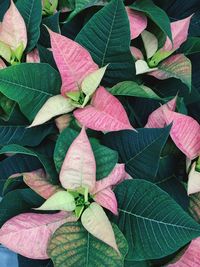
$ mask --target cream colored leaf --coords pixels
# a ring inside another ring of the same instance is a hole
[[[42,124],[48,121],[52,118],[56,116],[64,114],[72,111],[75,107],[71,104],[71,100],[66,98],[61,95],[57,95],[48,99],[41,109],[40,109],[31,125],[30,124],[29,128],[32,127]]]
[[[137,60],[135,63],[136,71],[136,75],[142,74],[144,73],[151,72],[155,70],[157,70],[157,68],[149,68],[149,67],[146,61],[142,60]]]
[[[35,209],[38,210],[56,210],[69,211],[73,211],[75,208],[76,207],[74,198],[73,197],[71,194],[64,190],[62,191],[57,192],[45,201],[41,207]]]
[[[90,205],[83,213],[81,219],[81,221],[83,225],[88,232],[107,244],[112,247],[120,254],[120,253],[117,246],[114,233],[111,224],[102,207],[96,203],[94,202],[90,204]]]

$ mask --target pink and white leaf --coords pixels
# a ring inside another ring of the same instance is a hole
[[[130,123],[127,115],[122,105],[118,99],[111,94],[103,87],[99,87],[95,93],[92,99],[91,104],[82,109],[78,109],[74,111],[74,115],[77,120],[83,125],[94,130],[101,131],[116,131],[128,129],[133,129]]]
[[[0,41],[1,41],[10,46],[14,52],[17,49],[20,44],[23,44],[23,48],[25,49],[27,44],[27,32],[25,23],[21,15],[12,0],[9,8],[4,15],[2,23],[0,25]]]
[[[71,213],[63,212],[53,214],[46,214],[26,213],[18,215],[9,220],[4,224],[0,230],[0,243],[7,247],[13,251],[22,255],[29,258],[36,259],[48,259],[49,257],[46,251],[49,240],[54,232],[63,224],[67,222],[76,221],[76,219]]]
[[[178,49],[187,39],[190,22],[193,15],[190,16],[184,19],[176,21],[171,23],[171,29],[172,33],[173,45],[172,43],[168,37],[167,38],[164,47],[160,50],[167,51],[174,51]]]
[[[114,233],[111,224],[102,207],[96,203],[94,202],[90,204],[90,205],[83,213],[81,217],[81,221],[83,225],[88,232],[107,244],[112,247],[120,254],[120,253],[117,246]]]
[[[68,150],[68,151],[63,163],[60,174],[60,181],[62,185],[65,189],[75,189],[81,187],[88,187],[90,193],[94,189],[96,180],[96,164],[93,152],[88,138],[84,127],[81,131],[78,136],[73,142]]]
[[[34,50],[27,54],[26,58],[26,62],[29,63],[40,63],[40,59],[38,50],[36,47]]]
[[[125,165],[123,164],[116,164],[116,165],[110,174],[106,177],[96,182],[94,190],[93,189],[92,194],[95,194],[107,188],[113,187],[114,186],[122,182],[127,178],[127,174],[125,170]]]
[[[169,267],[199,267],[200,265],[200,252],[199,254],[200,248],[200,238],[197,238],[193,240],[192,241],[184,253],[179,260],[174,263],[167,265]]]
[[[62,189],[60,186],[51,184],[48,179],[46,175],[42,169],[39,169],[39,170],[23,174],[23,179],[26,184],[33,190],[38,194],[44,198],[47,199]]]
[[[166,109],[164,113],[166,124],[169,124],[173,122],[172,129],[171,127],[170,135],[172,139],[178,148],[191,160],[199,156],[200,152],[200,126],[197,121],[192,118],[192,117],[177,113]]]
[[[130,49],[131,53],[136,60],[144,60],[143,54],[142,53],[138,48],[131,46]]]
[[[117,200],[114,193],[111,188],[112,187],[106,187],[108,188],[104,189],[96,194],[95,193],[94,199],[98,204],[107,209],[111,211],[113,214],[118,215],[118,207]]]
[[[192,72],[192,68],[191,61],[186,57],[182,54],[176,54],[178,55],[174,55],[168,58],[158,65],[158,70],[151,72],[147,73],[150,75],[160,80],[164,80],[170,78],[175,78],[179,79],[184,83],[190,88],[191,86]]]
[[[87,50],[83,47],[74,41],[66,37],[54,32],[49,30],[51,45],[52,50],[55,61],[61,75],[62,81],[62,85],[61,92],[64,97],[67,92],[75,91],[79,91],[81,83],[86,76],[91,73],[98,69],[98,67]]]
[[[166,122],[164,114],[164,110],[168,110],[175,111],[176,107],[176,103],[177,97],[176,97],[171,100],[154,111],[149,115],[147,125],[146,123],[145,128],[162,128],[166,126]]]
[[[196,164],[195,161],[192,165],[192,167],[189,174],[188,179],[188,187],[187,189],[188,195],[200,192],[200,172],[196,171],[195,168]]]
[[[135,11],[129,8],[126,8],[127,14],[129,19],[130,27],[131,36],[131,40],[136,38],[144,31],[147,26],[147,20],[146,16],[142,13],[137,11]]]

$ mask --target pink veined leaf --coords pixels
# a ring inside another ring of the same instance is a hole
[[[196,167],[196,163],[194,162],[192,165],[192,167],[188,176],[188,187],[187,189],[188,195],[200,192],[200,172],[196,171],[195,168]]]
[[[98,204],[107,209],[111,211],[113,214],[118,215],[118,207],[116,198],[114,193],[111,188],[112,187],[107,187],[109,188],[104,189],[96,194],[95,193],[94,199]]]
[[[179,79],[184,83],[190,88],[192,88],[191,87],[192,66],[190,60],[182,54],[178,54],[170,57],[165,60],[158,65],[158,70],[152,71],[147,74],[153,76],[158,79],[163,80],[174,77],[175,78]]]
[[[173,111],[175,111],[176,107],[176,103],[177,97],[176,97],[171,100],[154,111],[149,115],[147,125],[146,123],[145,128],[162,128],[166,126],[166,123],[164,115],[164,110],[167,109]]]
[[[3,60],[0,58],[0,69],[6,68],[7,67]]]
[[[27,54],[26,58],[26,62],[29,63],[40,63],[40,59],[38,50],[36,47],[34,50]]]
[[[29,258],[36,259],[48,259],[49,257],[46,252],[48,243],[50,238],[55,231],[59,227],[63,224],[67,222],[76,221],[76,219],[71,213],[67,212],[62,212],[54,214],[46,214],[26,213],[18,215],[9,220],[4,224],[0,230],[0,243],[7,247],[13,251],[22,255]]]
[[[193,15],[190,16],[184,19],[176,21],[171,23],[171,29],[172,33],[173,45],[171,42],[169,38],[167,37],[164,47],[161,50],[167,51],[176,50],[187,40],[188,32],[189,27],[191,19]]]
[[[47,199],[53,195],[57,192],[63,190],[60,186],[51,184],[46,176],[46,175],[42,169],[37,170],[32,172],[26,173],[23,174],[23,179],[26,184],[33,190],[38,194],[44,198]]]
[[[95,185],[96,179],[96,164],[93,152],[88,138],[84,126],[78,136],[75,140],[74,140],[69,149],[63,163],[60,174],[60,181],[62,185],[65,189],[75,189],[81,187],[88,187],[90,193],[92,191]]]
[[[193,240],[192,241],[184,253],[179,260],[174,263],[167,265],[167,267],[199,267],[200,265],[200,252],[199,254],[200,248],[200,238],[197,238]]]
[[[127,174],[125,170],[125,165],[123,164],[116,164],[116,165],[110,174],[106,177],[96,182],[95,187],[92,192],[92,194],[95,194],[107,188],[112,187],[120,183],[126,179],[127,178]]]
[[[0,25],[0,40],[8,45],[15,51],[21,43],[23,43],[23,47],[25,50],[27,43],[27,33],[25,23],[21,15],[12,0],[9,8],[5,14],[2,22]]]
[[[79,91],[79,87],[86,76],[91,73],[98,69],[98,67],[87,50],[83,47],[74,41],[50,30],[49,30],[51,45],[52,50],[55,61],[61,75],[62,81],[62,85],[61,92],[64,97],[67,92],[75,91]]]
[[[144,60],[143,54],[142,53],[138,48],[131,46],[130,49],[131,53],[136,60]]]
[[[78,121],[83,125],[94,130],[99,131],[116,131],[128,129],[133,129],[130,123],[127,115],[122,105],[118,99],[108,92],[105,88],[101,86],[97,90],[94,95],[92,99],[91,104],[81,109],[75,110],[73,114]]]
[[[167,124],[173,123],[170,133],[170,135],[172,139],[178,148],[191,160],[199,156],[200,152],[200,126],[197,121],[192,118],[192,117],[177,113],[166,109],[164,112],[165,120]]]
[[[130,27],[131,36],[131,40],[136,38],[146,29],[147,25],[147,20],[146,16],[142,13],[137,11],[135,11],[129,8],[126,8],[127,14],[129,19]]]

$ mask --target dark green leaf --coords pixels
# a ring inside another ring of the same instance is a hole
[[[41,63],[47,63],[52,67],[57,70],[57,67],[55,61],[53,57],[52,51],[51,51],[48,49],[38,44],[37,47],[39,52],[40,60]]]
[[[83,28],[77,36],[76,41],[85,47],[89,51],[92,56],[93,60],[101,67],[109,64],[103,80],[106,84],[113,85],[121,81],[128,80],[134,80],[135,76],[135,66],[133,58],[130,51],[130,34],[129,23],[125,8],[123,2],[120,0],[112,0],[111,2],[95,14],[88,22]]]
[[[17,189],[5,195],[5,196],[0,203],[0,227],[8,220],[13,217],[19,214],[30,211],[32,207],[33,208],[40,206],[44,201],[45,200],[33,191],[34,190],[28,189]]]
[[[14,125],[16,126],[10,125],[0,125],[0,146],[2,146],[10,144],[16,144],[24,146],[29,146],[33,147],[38,145],[42,142],[44,138],[51,134],[55,134],[57,131],[54,124],[50,123],[48,124],[37,127],[31,128],[27,128],[28,125]]]
[[[39,260],[27,258],[20,255],[18,255],[18,259],[19,267],[54,267],[52,261],[48,259],[46,260]]]
[[[137,1],[133,3],[130,7],[131,8],[138,11],[145,13],[157,26],[159,26],[162,31],[172,40],[172,37],[170,25],[170,21],[167,15],[164,10],[160,9],[159,7],[154,4],[152,0],[137,0]]]
[[[200,51],[200,38],[198,37],[190,37],[180,48],[180,52],[185,54],[186,55],[194,54],[195,53],[199,53]]]
[[[165,128],[155,129],[146,128],[140,129],[136,132],[128,130],[116,132],[109,133],[104,136],[103,140],[103,144],[105,144],[112,149],[117,151],[119,155],[120,161],[126,164],[126,171],[134,178],[144,178],[149,180],[154,181],[158,171],[161,152],[167,140],[170,130],[169,126]]]
[[[0,0],[0,21],[4,20],[3,19],[3,17],[8,8],[10,4],[8,0]]]
[[[0,70],[0,85],[1,83],[0,92],[2,93],[19,104],[21,110],[27,117],[31,121],[46,101],[49,98],[54,95],[59,94],[61,84],[60,77],[57,71],[56,71],[47,64],[35,63],[24,63],[17,65],[13,66]]]
[[[40,32],[40,25],[42,17],[42,4],[41,0],[17,0],[17,1],[16,5],[25,22],[27,31],[27,35],[28,41],[26,51],[29,52],[35,47],[39,38]]]
[[[115,192],[118,203],[119,216],[117,217],[113,216],[113,220],[119,227],[124,234],[129,244],[129,252],[127,258],[129,260],[134,260],[138,261],[143,260],[160,258],[173,253],[193,239],[200,235],[200,226],[166,193],[153,184],[147,181],[134,179],[132,180],[128,180],[117,186]]]
[[[35,148],[26,148],[22,146],[18,145],[9,145],[5,146],[0,150],[0,154],[11,153],[16,154],[20,154],[33,156],[39,159],[47,173],[50,175],[51,181],[52,182],[54,183],[57,182],[57,173],[55,169],[54,163],[52,159],[52,153],[50,153],[51,147],[50,141],[49,143],[48,141],[47,145],[43,144],[41,144],[41,147]],[[44,150],[45,148],[46,150],[45,152]],[[29,164],[31,165],[31,161]]]

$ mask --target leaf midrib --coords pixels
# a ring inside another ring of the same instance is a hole
[[[117,11],[118,9],[119,1],[117,1],[116,8],[115,7],[115,12],[114,12],[112,21],[109,33],[106,44],[105,49],[103,53],[103,56],[101,62],[101,67],[103,67],[105,63],[104,63],[106,56],[108,48],[109,43],[111,38],[111,35],[112,33],[115,20]]]
[[[27,86],[14,82],[13,82],[3,79],[0,78],[0,82],[9,84],[14,86],[18,86],[23,88],[26,89],[36,92],[41,93],[39,94],[43,94],[49,96],[53,96],[53,94],[48,93],[44,91],[42,91],[38,89],[31,87]]]
[[[118,210],[126,214],[128,214],[137,218],[145,220],[156,223],[161,224],[167,225],[167,226],[180,228],[194,231],[199,232],[200,232],[200,230],[198,230],[194,228],[183,226],[175,224],[168,223],[161,221],[160,221],[153,219],[148,218],[134,213],[127,211],[123,209],[118,208]]]

